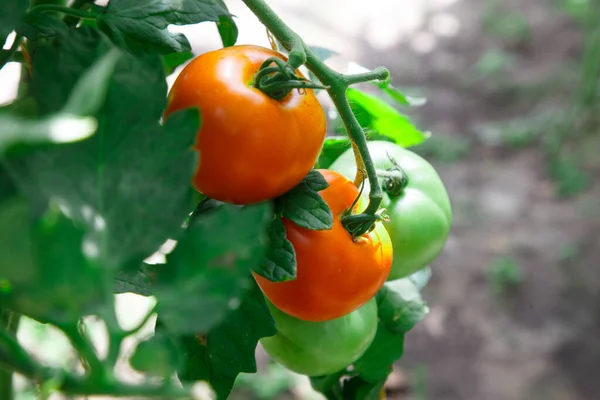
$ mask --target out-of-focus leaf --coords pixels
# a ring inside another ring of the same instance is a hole
[[[98,265],[115,269],[128,262],[139,262],[152,254],[169,238],[175,238],[183,232],[181,226],[193,207],[190,183],[197,160],[196,154],[192,149],[199,123],[198,110],[192,109],[172,114],[163,126],[159,122],[166,102],[167,90],[163,66],[157,56],[137,58],[123,52],[109,81],[105,100],[96,116],[98,130],[92,138],[84,141],[41,149],[21,157],[8,158],[4,163],[30,199],[54,200],[68,216],[86,228],[86,241],[95,246]],[[60,110],[67,102],[76,83],[112,46],[98,31],[91,28],[72,29],[70,35],[56,37],[54,46],[39,44],[33,57],[32,91],[40,112],[45,116]],[[66,126],[60,133],[70,133]],[[85,106],[89,111],[98,105]]]
[[[408,147],[418,145],[428,138],[429,134],[424,133],[417,129],[408,118],[399,112],[384,101],[374,96],[365,93],[356,89],[350,88],[347,92],[348,99],[354,112],[362,126],[367,130],[372,137],[375,134],[383,137],[403,147]]]
[[[265,255],[267,248],[267,228],[273,212],[267,202],[241,208],[225,205],[196,218],[173,252],[167,256],[167,264],[155,269],[156,277],[155,293],[158,303],[157,307],[161,320],[167,325],[170,332],[185,334],[206,331],[223,320],[227,313],[237,308],[244,293],[252,285],[251,269],[256,268]]]
[[[185,381],[208,380],[217,394],[219,400],[225,400],[228,396],[238,374],[243,372],[248,373],[256,372],[255,350],[258,342],[261,338],[276,335],[275,324],[265,302],[264,296],[257,285],[253,284],[251,289],[247,292],[240,307],[229,314],[225,320],[206,334],[199,334],[195,336],[188,336],[182,339],[183,344],[186,350],[184,367],[178,377]]]

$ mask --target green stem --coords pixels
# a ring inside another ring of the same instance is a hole
[[[93,1],[89,0],[73,0],[75,1],[71,4],[70,8],[77,10],[83,10],[87,7],[90,7],[93,3]],[[78,23],[79,19],[77,16],[69,15],[64,20],[65,24],[68,26],[74,26]]]
[[[0,329],[5,330],[1,333],[15,337],[17,333],[20,320],[20,315],[7,310],[0,310],[1,318],[1,324]],[[12,370],[8,369],[4,370],[0,370],[0,399],[13,399],[13,381],[12,383],[13,374]],[[10,347],[14,347],[14,342]]]
[[[84,366],[91,375],[99,375],[103,376],[106,371],[105,367],[98,357],[96,353],[93,345],[87,334],[84,330],[84,327],[72,324],[62,324],[54,323],[67,337],[70,341],[72,345],[84,362]]]
[[[95,15],[93,13],[86,11],[72,8],[58,5],[50,4],[43,4],[34,7],[30,9],[29,13],[44,12],[56,12],[71,16],[77,17],[85,19],[95,19]]]
[[[365,72],[360,74],[346,75],[344,78],[348,86],[359,83],[367,82],[377,80],[384,80],[389,78],[389,72],[386,68],[378,67],[372,71]]]
[[[0,52],[0,70],[8,63],[16,52],[21,43],[22,39],[22,36],[18,35],[17,34],[11,47],[11,48],[5,51]]]
[[[289,52],[289,64],[294,67],[304,64],[315,74],[322,84],[328,86],[327,90],[346,128],[351,139],[360,153],[370,183],[369,203],[364,213],[374,217],[371,223],[361,217],[365,222],[357,229],[349,230],[347,225],[342,221],[354,238],[358,237],[370,230],[375,220],[375,216],[381,205],[383,194],[379,184],[375,168],[368,150],[366,137],[364,132],[353,113],[346,96],[346,91],[351,84],[377,79],[383,80],[389,78],[389,72],[382,67],[368,73],[351,75],[345,75],[332,70],[322,61],[315,54],[294,31],[289,28],[273,10],[262,0],[242,0],[246,5]],[[348,215],[343,218],[349,223],[357,220],[355,215]]]

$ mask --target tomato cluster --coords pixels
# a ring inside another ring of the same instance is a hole
[[[352,151],[342,154],[328,170],[318,170],[329,185],[318,193],[331,210],[333,221],[331,229],[310,230],[282,217],[286,237],[293,247],[296,257],[296,278],[285,282],[274,282],[256,273],[254,277],[265,296],[278,330],[276,336],[261,339],[264,349],[277,361],[293,371],[311,376],[323,375],[339,371],[356,361],[371,344],[377,327],[377,305],[374,297],[386,280],[404,277],[428,265],[442,250],[450,228],[451,216],[450,204],[444,188],[434,169],[424,160],[415,154],[390,142],[370,142],[369,148],[377,168],[398,173],[398,179],[386,177],[381,182],[386,193],[385,204],[390,221],[376,223],[374,229],[354,239],[341,223],[344,215],[361,211],[366,204],[352,180],[357,169]],[[316,163],[326,135],[326,120],[322,107],[311,89],[293,90],[281,100],[273,99],[254,86],[254,78],[264,62],[272,57],[285,58],[277,52],[256,46],[235,46],[202,54],[183,69],[170,91],[165,118],[175,111],[190,107],[199,107],[202,119],[195,146],[199,156],[199,163],[191,184],[204,195],[224,202],[243,205],[272,200],[286,193],[300,183]]]

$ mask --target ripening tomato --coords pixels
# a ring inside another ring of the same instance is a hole
[[[300,374],[311,376],[320,376],[334,373],[347,367],[356,361],[365,352],[372,342],[375,336],[377,328],[377,300],[373,298],[360,308],[342,317],[322,322],[311,322],[298,319],[286,314],[267,301],[270,310],[277,328],[277,335],[262,338],[260,342],[267,353],[276,361],[290,370]]]
[[[193,107],[200,108],[201,122],[195,146],[199,153],[199,164],[193,178],[193,186],[204,195],[225,202],[237,204],[250,204],[274,198],[286,192],[299,183],[315,164],[323,143],[326,131],[326,119],[322,107],[311,89],[293,90],[282,100],[275,100],[253,86],[253,79],[261,64],[270,57],[285,59],[282,55],[269,49],[256,46],[240,45],[204,53],[193,60],[185,67],[177,78],[169,94],[165,117],[178,110]]]
[[[379,179],[385,194],[383,203],[390,220],[384,223],[390,235],[394,250],[393,266],[388,279],[391,280],[406,277],[427,266],[442,252],[450,232],[452,221],[452,213],[451,204],[443,182],[431,164],[415,153],[388,141],[372,141],[367,144],[375,167],[380,170],[391,171],[399,168],[404,176],[404,180],[395,185],[383,177]],[[350,148],[338,158],[329,168],[349,177],[354,177],[357,170],[353,152]],[[369,188],[367,181],[363,192],[368,194]]]
[[[382,223],[378,221],[374,230],[365,234],[354,241],[349,233],[343,226],[340,219],[343,213],[351,208],[359,192],[354,183],[335,171],[319,170],[329,184],[328,188],[318,192],[330,208],[333,215],[333,229],[316,231],[300,227],[290,220],[283,219],[287,238],[292,244],[296,253],[297,267],[296,279],[284,282],[273,282],[254,273],[254,277],[266,296],[277,308],[290,315],[306,321],[326,321],[346,315],[362,306],[373,297],[385,282],[391,267],[393,250],[389,236]]]

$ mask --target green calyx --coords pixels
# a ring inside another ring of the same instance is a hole
[[[409,182],[408,176],[402,168],[396,164],[393,168],[383,171],[378,170],[377,175],[382,178],[383,178],[381,184],[383,191],[393,198],[401,195]]]
[[[327,89],[326,86],[316,84],[302,77],[298,76],[292,67],[287,63],[277,57],[271,57],[262,64],[254,79],[254,86],[272,98],[279,101],[285,98],[292,90],[297,89],[301,90],[306,89]]]

